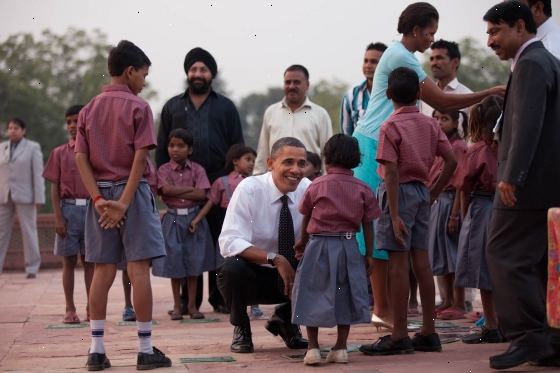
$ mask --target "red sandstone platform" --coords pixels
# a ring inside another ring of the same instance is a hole
[[[265,320],[254,320],[252,324],[255,354],[234,354],[229,351],[232,329],[225,315],[210,312],[211,308],[207,303],[203,303],[202,309],[207,318],[220,319],[220,321],[200,324],[182,323],[170,320],[166,313],[171,304],[171,291],[169,281],[161,278],[153,278],[154,308],[154,318],[157,322],[153,334],[154,344],[168,355],[173,360],[173,367],[158,369],[158,372],[314,372],[321,371],[362,373],[431,372],[490,372],[488,365],[488,356],[504,351],[507,345],[466,345],[460,342],[445,344],[443,353],[418,353],[404,356],[370,357],[357,352],[350,354],[350,363],[346,365],[323,364],[318,367],[307,367],[295,356],[304,352],[285,348],[280,338],[271,336],[264,328]],[[56,328],[63,318],[64,304],[60,270],[43,270],[35,280],[27,280],[22,273],[9,272],[0,274],[0,371],[32,372],[36,371],[57,372],[78,372],[85,371],[86,356],[90,341],[88,326],[69,329]],[[108,372],[124,372],[135,371],[137,345],[135,325],[119,326],[123,304],[122,286],[118,275],[109,297],[106,338],[107,353],[113,365]],[[349,344],[356,345],[366,343],[387,333],[383,331],[377,332],[371,325],[355,326],[351,331]],[[82,272],[77,273],[76,300],[79,317],[85,317],[85,291],[82,280]],[[210,362],[182,363],[181,358],[230,357],[236,360],[231,362]],[[335,329],[320,329],[320,340],[326,348],[335,341]],[[551,372],[556,370],[524,365],[510,371],[515,372]],[[272,313],[272,306],[261,306],[267,316]],[[466,322],[456,323],[463,327],[473,325]],[[454,333],[447,333],[452,338]]]

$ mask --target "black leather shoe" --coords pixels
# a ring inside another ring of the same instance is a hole
[[[230,312],[229,308],[226,307],[228,306],[223,305],[219,305],[214,307],[214,312],[216,313],[229,314]]]
[[[554,355],[534,361],[530,361],[529,363],[531,366],[550,367],[560,367],[560,352],[556,352]]]
[[[538,347],[519,346],[510,344],[508,350],[502,354],[489,357],[491,369],[506,369],[518,366],[530,361],[538,361],[553,355],[554,351],[550,347],[545,349]]]
[[[277,318],[272,318],[266,323],[265,327],[269,332],[276,336],[280,336],[284,341],[286,346],[291,349],[307,349],[308,345],[308,341],[302,337],[301,332],[299,326],[287,323]]]
[[[232,343],[230,348],[231,352],[238,353],[251,353],[255,350],[252,342],[250,326],[235,326],[234,331]]]
[[[111,366],[109,359],[107,358],[105,353],[88,353],[88,357],[86,365],[88,371],[98,371],[106,369],[106,368],[110,368]]]

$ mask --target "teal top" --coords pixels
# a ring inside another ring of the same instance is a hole
[[[355,131],[363,135],[371,138],[377,140],[379,135],[379,131],[383,122],[393,113],[393,103],[386,95],[389,74],[395,69],[399,67],[406,67],[412,69],[418,74],[420,83],[427,77],[419,61],[413,53],[406,49],[404,45],[399,41],[395,41],[384,52],[376,69],[373,82],[373,86],[368,106],[364,116],[359,120]]]

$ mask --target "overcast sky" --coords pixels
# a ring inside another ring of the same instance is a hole
[[[309,68],[311,84],[322,79],[338,79],[349,84],[356,84],[362,80],[361,63],[365,46],[372,41],[389,42],[400,38],[396,28],[399,14],[412,1],[402,0],[381,1],[347,0],[343,1],[309,0],[114,0],[0,0],[0,40],[4,40],[10,34],[21,32],[39,33],[46,28],[61,34],[70,26],[88,30],[98,28],[108,35],[109,43],[115,44],[122,39],[129,39],[143,49],[152,61],[149,81],[160,97],[151,101],[154,112],[159,113],[164,101],[182,90],[184,81],[183,60],[187,51],[196,46],[203,47],[212,53],[217,61],[220,75],[225,81],[234,101],[250,93],[265,91],[268,87],[281,85],[283,72],[287,66],[298,62]],[[439,29],[436,38],[459,40],[469,35],[485,44],[486,39],[483,15],[497,0],[431,0],[440,13]],[[554,20],[559,21],[558,0],[553,0]]]

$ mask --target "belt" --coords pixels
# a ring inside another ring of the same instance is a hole
[[[70,204],[78,206],[86,206],[88,201],[88,199],[62,199],[62,201],[63,203]]]
[[[492,191],[476,190],[471,193],[471,196],[476,197],[491,198],[489,199],[494,198],[494,194],[496,194]]]
[[[311,234],[311,236],[326,237],[338,237],[348,239],[348,240],[351,239],[356,236],[356,232],[342,232],[340,233],[321,233]]]
[[[167,212],[172,214],[177,215],[185,216],[190,214],[191,213],[198,211],[199,207],[197,205],[196,207],[188,208],[169,208],[168,207]]]
[[[98,181],[96,182],[98,187],[104,188],[108,188],[123,185],[124,185],[129,181],[126,179],[122,180],[114,181]]]

